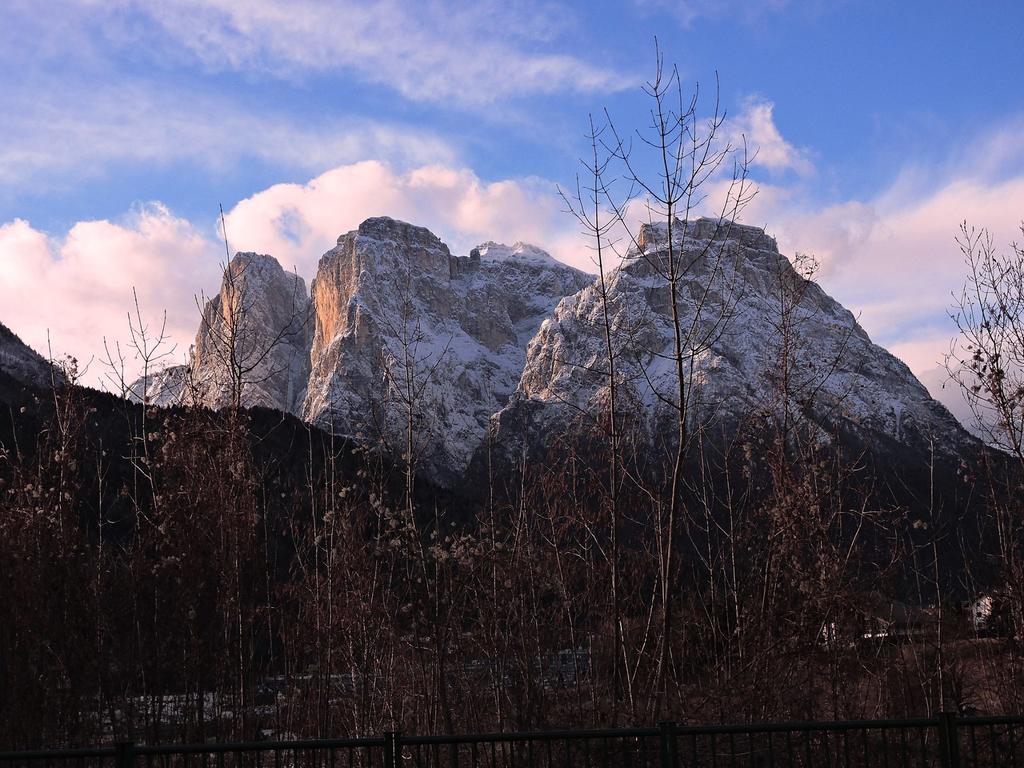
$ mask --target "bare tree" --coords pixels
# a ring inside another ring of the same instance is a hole
[[[617,222],[615,214],[607,210],[609,191],[609,167],[614,157],[604,151],[601,142],[604,127],[598,128],[590,115],[588,136],[591,152],[590,157],[580,161],[587,180],[581,181],[577,174],[575,191],[570,195],[559,189],[568,211],[579,222],[585,236],[590,240],[598,275],[598,289],[606,359],[599,369],[608,384],[603,427],[607,444],[607,493],[609,528],[608,552],[612,634],[613,638],[611,661],[612,683],[612,724],[617,722],[623,696],[623,664],[622,609],[620,595],[620,543],[621,513],[620,496],[622,454],[617,372],[616,365],[621,340],[613,322],[614,307],[610,306],[608,258]]]
[[[404,511],[396,527],[397,541],[409,555],[406,565],[417,571],[409,576],[411,605],[419,616],[416,648],[424,674],[433,690],[441,722],[448,732],[455,728],[449,693],[450,682],[447,666],[452,629],[451,618],[456,602],[441,563],[452,561],[441,546],[441,523],[436,506],[428,532],[422,528],[415,501],[417,474],[424,452],[438,436],[433,428],[433,415],[441,405],[436,388],[439,372],[446,359],[453,336],[443,340],[430,334],[424,327],[424,320],[417,303],[417,284],[413,258],[407,255],[402,275],[397,285],[397,312],[381,312],[380,321],[387,332],[381,354],[385,390],[384,409],[393,409],[400,425],[404,482]],[[425,653],[429,645],[433,660],[428,663]],[[386,433],[385,440],[392,440],[394,435]],[[386,413],[385,430],[389,427]]]
[[[967,279],[951,313],[959,333],[946,357],[946,370],[961,389],[975,417],[975,425],[991,444],[1009,452],[1024,466],[1024,247],[1013,242],[1008,251],[998,251],[988,230],[977,230],[963,221],[957,241],[967,268]]]
[[[104,337],[103,342],[105,356],[102,362],[106,370],[105,378],[119,396],[146,403],[149,395],[149,387],[154,375],[174,352],[176,347],[170,340],[167,330],[167,311],[162,313],[158,327],[153,328],[143,317],[137,293],[133,287],[132,291],[133,305],[127,315],[129,336],[125,349],[117,339],[111,343]],[[127,373],[129,366],[138,370],[138,375],[130,380]]]
[[[1020,487],[1024,477],[1024,247],[1014,242],[1003,252],[996,248],[990,233],[984,229],[979,230],[962,222],[957,242],[966,264],[967,274],[963,290],[955,297],[951,315],[959,331],[945,359],[945,366],[952,380],[957,383],[973,414],[976,428],[990,445],[1008,454],[1015,466],[1013,471],[999,472],[1000,456],[995,456],[987,465],[1000,571],[998,589],[1004,609],[1008,615],[1011,635],[1024,629],[1024,511],[1021,505]]]
[[[617,166],[630,191],[617,199],[607,182],[594,183],[615,215],[615,223],[632,247],[627,257],[643,260],[666,294],[671,338],[667,348],[650,348],[640,337],[631,345],[637,368],[657,402],[674,415],[674,437],[665,445],[668,452],[667,485],[651,498],[654,503],[660,613],[659,654],[650,713],[657,716],[666,704],[672,672],[673,604],[677,583],[679,539],[684,513],[685,470],[688,456],[700,429],[696,379],[701,359],[724,334],[735,300],[727,283],[725,242],[737,217],[754,194],[747,179],[748,158],[745,147],[735,148],[724,136],[725,115],[716,94],[711,112],[705,116],[699,108],[699,88],[686,98],[677,68],[666,68],[661,50],[657,50],[655,75],[643,88],[650,101],[650,124],[633,139],[620,132],[609,116],[608,129],[611,139],[601,143]],[[693,218],[704,209],[715,213],[696,247],[686,245]],[[646,228],[636,229],[630,216],[639,206]],[[668,366],[668,376],[656,376],[651,371]],[[692,283],[699,286],[695,295],[683,290]],[[595,164],[601,178],[607,176],[607,168]]]

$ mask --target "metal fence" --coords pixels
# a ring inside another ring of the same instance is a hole
[[[662,723],[656,728],[576,730],[446,736],[407,736],[394,731],[375,738],[178,745],[143,745],[123,742],[109,748],[0,752],[0,768],[770,768],[987,768],[1024,766],[1024,717],[960,718],[950,713],[933,718],[703,726]]]

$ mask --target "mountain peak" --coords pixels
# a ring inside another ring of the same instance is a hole
[[[705,217],[688,220],[676,218],[673,225],[673,241],[677,244],[682,244],[686,240],[702,242],[734,242],[746,248],[777,253],[778,249],[775,239],[767,234],[763,228],[750,225],[741,224],[728,220]],[[640,248],[645,250],[654,247],[660,247],[667,242],[668,224],[664,221],[642,224],[637,241]]]
[[[366,218],[355,230],[342,235],[338,239],[339,246],[346,239],[354,235],[407,245],[412,245],[416,244],[428,247],[441,247],[447,250],[447,246],[429,229],[400,220],[385,216]]]
[[[671,236],[679,254],[676,295],[680,317],[672,317],[673,298],[664,265],[669,228],[664,224],[643,227],[637,251],[609,276],[607,298],[617,362],[618,395],[637,409],[632,415],[644,439],[658,440],[674,406],[673,340],[679,324],[694,340],[687,394],[694,424],[735,427],[796,412],[826,441],[836,434],[856,435],[867,446],[897,445],[921,453],[934,449],[953,457],[972,440],[899,359],[872,343],[852,314],[813,283],[802,277],[763,229],[710,219],[676,222]],[[608,397],[606,377],[599,373],[607,353],[601,292],[591,287],[563,300],[530,344],[521,380],[508,406],[494,418],[498,443],[514,448],[519,436],[541,445],[576,422],[579,413],[594,412]],[[791,338],[781,339],[779,317],[791,312]],[[781,386],[778,371],[782,360],[795,371]],[[783,307],[781,295],[796,303],[792,308]]]
[[[202,402],[215,407],[226,402],[222,346],[234,296],[243,295],[247,314],[240,336],[258,361],[242,404],[273,406],[369,444],[403,446],[401,410],[411,408],[418,417],[416,454],[420,469],[441,484],[457,480],[493,425],[506,449],[537,427],[538,442],[548,441],[581,413],[600,406],[606,383],[598,373],[606,347],[599,293],[593,278],[529,244],[485,241],[460,258],[429,229],[387,217],[368,218],[321,257],[309,301],[303,283],[268,255],[239,252],[229,264],[241,294],[223,290],[208,303],[191,363]],[[693,360],[694,418],[755,420],[782,408],[802,413],[826,436],[841,430],[861,435],[869,443],[921,446],[934,435],[952,453],[967,437],[903,364],[872,343],[852,315],[815,284],[804,281],[762,228],[703,218],[676,222],[672,233],[687,266],[680,278],[684,325],[711,340]],[[651,437],[662,433],[663,403],[671,401],[672,320],[667,285],[658,264],[666,250],[668,229],[664,223],[641,228],[640,248],[610,275],[608,299],[624,398],[637,407],[637,425]],[[780,285],[800,288],[798,346],[792,352],[800,391],[779,394],[775,382]],[[164,380],[177,389],[184,378],[177,370],[163,373],[141,387],[152,403],[162,402]],[[395,381],[414,380],[417,402],[405,403]],[[261,349],[273,341],[274,353],[263,360]],[[701,311],[694,314],[693,298],[704,297]]]
[[[514,242],[511,246],[493,241],[486,241],[472,250],[477,252],[482,259],[489,260],[502,260],[517,259],[523,261],[546,265],[551,265],[560,263],[546,251],[534,245],[520,241]]]
[[[452,263],[455,258],[447,246],[429,229],[385,216],[367,218],[357,228],[339,236],[336,247],[322,255],[316,279],[320,281],[326,267],[348,284],[359,279],[362,273],[373,274],[395,272],[425,271],[440,279],[454,276]],[[315,280],[312,293],[318,292]]]
[[[311,337],[310,302],[304,279],[287,270],[271,255],[239,251],[227,265],[219,292],[206,303],[193,351],[192,370],[203,403],[217,407],[227,405],[232,400],[232,388],[238,386],[239,370],[244,369],[245,390],[242,394],[242,403],[247,406],[279,407],[283,410],[294,410],[303,398],[308,370],[308,349]],[[177,369],[156,381],[160,386],[171,391],[153,399],[174,398],[186,381]],[[145,381],[140,391],[150,394],[151,384]]]
[[[491,415],[506,403],[520,376],[528,342],[560,299],[583,288],[590,280],[581,272],[559,262],[537,248],[521,243],[510,246],[485,243],[465,257],[454,256],[446,244],[425,228],[382,216],[364,221],[357,230],[340,237],[337,246],[323,255],[312,288],[316,328],[312,343],[310,381],[301,416],[334,431],[387,445],[401,445],[403,394],[391,390],[394,381],[408,374],[422,392],[414,406],[421,419],[417,452],[422,469],[436,481],[452,480],[465,468],[484,435]]]
[[[234,271],[238,270],[257,269],[262,271],[281,272],[285,271],[283,267],[277,259],[270,255],[253,252],[237,251],[229,263],[229,268]]]

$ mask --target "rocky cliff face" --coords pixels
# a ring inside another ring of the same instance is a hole
[[[304,280],[296,275],[285,271],[273,257],[254,253],[237,253],[225,269],[219,292],[205,304],[189,364],[155,371],[131,384],[129,397],[158,406],[184,404],[194,401],[211,408],[228,406],[237,392],[243,407],[261,406],[293,413],[300,411],[308,380],[313,321],[310,301]]]
[[[923,449],[931,440],[949,455],[974,442],[950,413],[934,400],[903,363],[872,342],[850,313],[795,270],[762,229],[700,220],[676,227],[675,254],[681,272],[678,293],[685,360],[686,406],[692,426],[732,428],[743,420],[803,419],[824,441],[840,431],[854,434],[871,445],[886,440]],[[561,302],[530,343],[522,376],[508,405],[494,419],[495,442],[511,453],[523,449],[524,441],[543,448],[548,436],[573,428],[588,428],[580,413],[596,414],[607,401],[606,344],[600,291],[596,283]],[[667,228],[647,226],[622,266],[608,277],[608,292],[614,349],[618,358],[619,409],[632,417],[646,441],[670,441],[678,394],[669,284]]]
[[[311,372],[302,417],[340,432],[405,450],[411,411],[414,453],[425,472],[440,480],[459,476],[484,436],[491,415],[506,404],[520,378],[528,341],[561,298],[582,288],[591,278],[522,243],[511,247],[488,243],[474,249],[468,257],[457,257],[430,231],[387,218],[374,218],[339,238],[338,245],[322,257],[312,291],[316,322],[311,354]]]
[[[312,310],[305,282],[295,274],[286,272],[272,256],[239,252],[230,262],[224,274],[220,292],[206,304],[192,355],[192,371],[202,402],[213,407],[229,405],[236,389],[241,392],[241,404],[245,407],[262,406],[295,413],[303,402],[309,373],[309,351],[312,335]]]
[[[337,246],[322,256],[309,298],[301,279],[286,272],[269,256],[240,253],[230,263],[218,295],[207,302],[189,365],[168,367],[132,384],[130,396],[160,407],[196,401],[210,408],[225,407],[241,382],[242,404],[284,410],[349,437],[405,453],[412,413],[413,451],[420,469],[439,482],[458,478],[483,439],[491,416],[507,403],[522,373],[527,344],[560,299],[588,285],[591,277],[559,262],[540,249],[519,242],[511,246],[487,242],[460,258],[429,230],[387,218],[373,218],[339,238]]]
[[[55,373],[50,363],[24,343],[20,338],[0,322],[0,370],[19,382],[39,388],[50,388],[54,382],[63,383],[63,376],[59,373]]]

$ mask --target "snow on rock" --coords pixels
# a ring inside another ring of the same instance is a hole
[[[218,293],[205,303],[199,328],[187,365],[171,365],[142,375],[128,387],[127,395],[131,400],[157,406],[192,405],[220,408],[231,404],[234,393],[239,392],[242,407],[260,406],[297,414],[301,410],[309,375],[309,352],[312,341],[312,309],[305,283],[299,276],[285,271],[277,260],[268,255],[238,252],[227,264]]]
[[[189,398],[188,378],[190,370],[188,365],[172,365],[142,375],[129,386],[126,395],[131,401],[159,407],[169,407],[188,404]]]
[[[685,348],[692,349],[694,368],[686,394],[688,411],[694,425],[737,424],[743,418],[763,418],[783,412],[806,415],[825,441],[839,429],[851,431],[872,444],[884,436],[905,445],[925,446],[932,437],[949,456],[973,441],[953,416],[928,393],[903,362],[872,342],[853,316],[813,282],[807,282],[778,251],[775,241],[760,228],[703,219],[675,224],[673,236],[675,261],[680,271],[678,295]],[[542,447],[564,430],[593,427],[592,421],[608,397],[606,342],[600,288],[596,282],[561,301],[529,345],[525,365],[514,395],[492,422],[495,442],[514,457],[527,443]],[[647,440],[669,440],[678,396],[674,363],[674,331],[668,282],[668,231],[666,224],[643,227],[636,247],[607,279],[613,346],[617,357],[620,409],[632,415]],[[800,297],[790,314],[789,386],[780,385],[782,296]]]
[[[590,277],[555,260],[538,248],[518,243],[511,247],[488,242],[472,250],[468,257],[457,257],[429,230],[381,216],[366,220],[356,230],[340,236],[337,246],[322,256],[312,290],[315,319],[310,380],[301,416],[333,430],[404,452],[412,412],[413,451],[419,468],[439,483],[458,478],[483,439],[491,416],[507,403],[521,375],[528,342],[560,299],[585,287]]]
[[[555,265],[560,264],[550,254],[535,246],[517,240],[512,246],[488,241],[477,246],[474,250],[479,254],[481,258],[494,261],[507,260],[527,261],[543,265]]]

